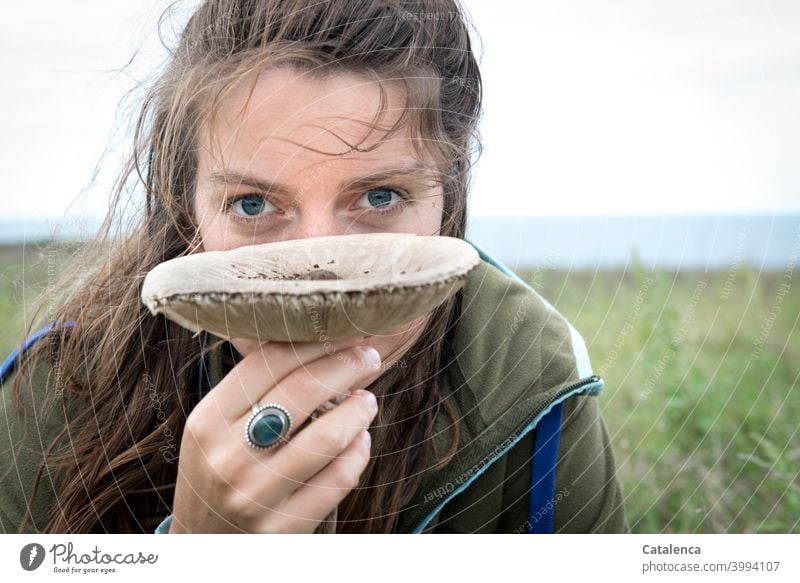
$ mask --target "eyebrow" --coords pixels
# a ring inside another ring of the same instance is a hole
[[[386,183],[388,181],[400,179],[412,179],[417,180],[430,179],[436,174],[433,170],[418,162],[412,165],[381,169],[366,176],[339,183],[339,190],[356,190]],[[248,175],[233,171],[235,172],[213,173],[207,176],[207,182],[214,184],[227,184],[239,186],[248,186],[261,191],[265,191],[290,197],[291,189],[278,182]]]

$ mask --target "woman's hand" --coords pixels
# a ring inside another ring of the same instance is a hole
[[[380,375],[380,355],[372,348],[354,345],[365,340],[355,339],[328,346],[318,343],[267,343],[248,353],[195,408],[188,417],[183,434],[170,533],[188,532],[195,533],[245,532],[268,533],[311,533],[356,485],[369,459],[370,441],[367,429],[377,413],[375,395],[362,390],[356,392],[334,409],[305,425],[306,419],[323,403]],[[245,441],[245,429],[253,404],[262,405],[273,402],[282,405],[291,412],[293,423],[289,440],[270,450],[255,450]],[[363,349],[374,352],[373,361]]]

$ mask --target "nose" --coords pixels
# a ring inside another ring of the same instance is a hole
[[[296,213],[295,218],[286,229],[284,233],[286,240],[309,238],[327,236],[332,236],[345,234],[346,230],[346,226],[341,225],[333,215],[331,209],[323,209],[309,211],[305,209]]]

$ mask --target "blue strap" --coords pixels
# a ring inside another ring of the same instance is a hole
[[[528,534],[540,534],[553,533],[553,523],[556,469],[561,429],[562,413],[562,403],[557,403],[540,421],[535,428],[535,439],[532,469],[528,525]]]
[[[60,327],[58,323],[54,325],[46,325],[27,339],[23,345],[13,351],[4,361],[0,368],[0,386],[4,384],[15,370],[17,365],[36,341],[51,331]],[[71,321],[63,324],[63,327],[73,327],[77,322]]]

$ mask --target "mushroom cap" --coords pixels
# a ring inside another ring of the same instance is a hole
[[[385,334],[432,310],[464,285],[467,275],[480,261],[477,251],[466,241],[454,237],[388,233],[376,233],[308,238],[241,247],[226,251],[196,253],[166,261],[149,272],[144,280],[141,298],[153,315],[160,314],[192,331],[206,330],[222,338],[244,338],[260,341],[306,342],[313,341],[329,342],[353,337]]]

